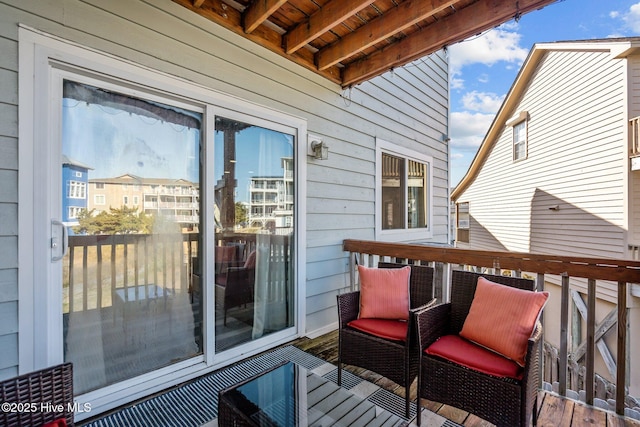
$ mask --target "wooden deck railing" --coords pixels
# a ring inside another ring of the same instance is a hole
[[[355,283],[355,260],[365,265],[374,266],[379,259],[435,265],[436,269],[436,286],[444,301],[448,300],[448,280],[450,269],[463,268],[489,269],[496,274],[507,271],[518,276],[524,273],[535,276],[538,289],[543,290],[546,276],[559,276],[561,289],[560,336],[557,373],[558,393],[567,396],[569,352],[569,323],[571,298],[570,279],[575,278],[586,279],[587,302],[583,312],[586,317],[586,342],[583,349],[586,370],[584,376],[585,402],[593,405],[595,393],[596,301],[599,280],[617,283],[617,347],[615,369],[615,411],[619,414],[625,414],[625,401],[628,391],[627,375],[628,363],[627,345],[628,341],[627,308],[628,285],[640,283],[640,261],[586,258],[524,253],[470,250],[435,246],[355,240],[344,240],[343,249],[350,253],[350,264],[351,284]]]

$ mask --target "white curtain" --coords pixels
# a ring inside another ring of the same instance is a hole
[[[291,297],[287,279],[288,275],[286,259],[288,253],[283,245],[274,245],[273,240],[281,236],[274,236],[267,234],[258,234],[256,240],[256,270],[254,292],[254,317],[252,339],[257,339],[268,333],[286,328],[290,317],[289,312],[291,304],[287,302]]]

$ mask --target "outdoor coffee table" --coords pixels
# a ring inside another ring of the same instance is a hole
[[[280,426],[284,427],[323,426],[404,426],[409,424],[397,415],[377,407],[373,403],[355,395],[331,381],[319,376],[292,362],[284,362],[276,367],[231,387],[220,391],[218,407],[218,426]]]

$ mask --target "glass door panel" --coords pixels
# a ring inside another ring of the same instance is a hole
[[[294,229],[294,136],[284,132],[218,116],[215,129],[215,253],[215,331],[216,351],[220,352],[285,329],[294,325],[293,243]]]
[[[192,279],[200,243],[200,148],[202,113],[155,100],[134,97],[101,87],[64,80],[62,105],[62,190],[63,224],[68,234],[68,251],[63,260],[63,290],[64,361],[74,362],[74,390],[80,394],[122,381],[201,354],[203,350],[202,320],[203,309],[197,280]]]

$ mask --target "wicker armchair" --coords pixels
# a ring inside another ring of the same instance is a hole
[[[65,419],[67,426],[74,426],[73,395],[73,372],[71,363],[65,363],[59,365],[0,381],[0,402],[14,404],[33,405],[22,411],[0,411],[0,426],[7,427],[38,426],[58,420]],[[47,404],[51,410],[40,411],[40,404]]]
[[[409,316],[406,338],[404,341],[394,341],[382,338],[359,331],[349,327],[348,323],[358,318],[360,297],[360,292],[356,291],[337,296],[339,324],[338,363],[338,386],[342,381],[342,365],[346,364],[358,366],[370,370],[390,379],[405,388],[406,416],[410,417],[410,398],[409,387],[417,375],[419,359],[417,349],[417,341],[413,315]],[[432,267],[412,265],[410,277],[410,305],[412,310],[426,307],[427,304],[436,302],[432,299],[433,293],[433,279],[434,271]],[[400,268],[406,265],[391,263],[379,263],[378,268]]]
[[[452,275],[451,302],[434,306],[416,314],[420,354],[420,368],[418,386],[418,425],[420,425],[420,397],[453,406],[472,413],[498,426],[512,427],[529,425],[530,421],[535,425],[537,420],[537,394],[540,378],[540,357],[542,330],[541,323],[537,322],[533,332],[527,343],[527,352],[521,374],[521,379],[499,377],[479,372],[432,355],[427,354],[423,351],[441,337],[447,335],[456,335],[461,331],[470,308],[476,289],[478,278],[482,276],[493,282],[531,291],[535,289],[535,282],[527,279],[488,275],[459,271],[454,271]]]
[[[227,325],[227,313],[229,309],[249,304],[254,302],[254,293],[255,271],[256,254],[254,250],[244,262],[242,266],[231,266],[227,267],[224,274],[217,277],[216,286],[224,294],[223,298],[224,312],[224,325]]]

